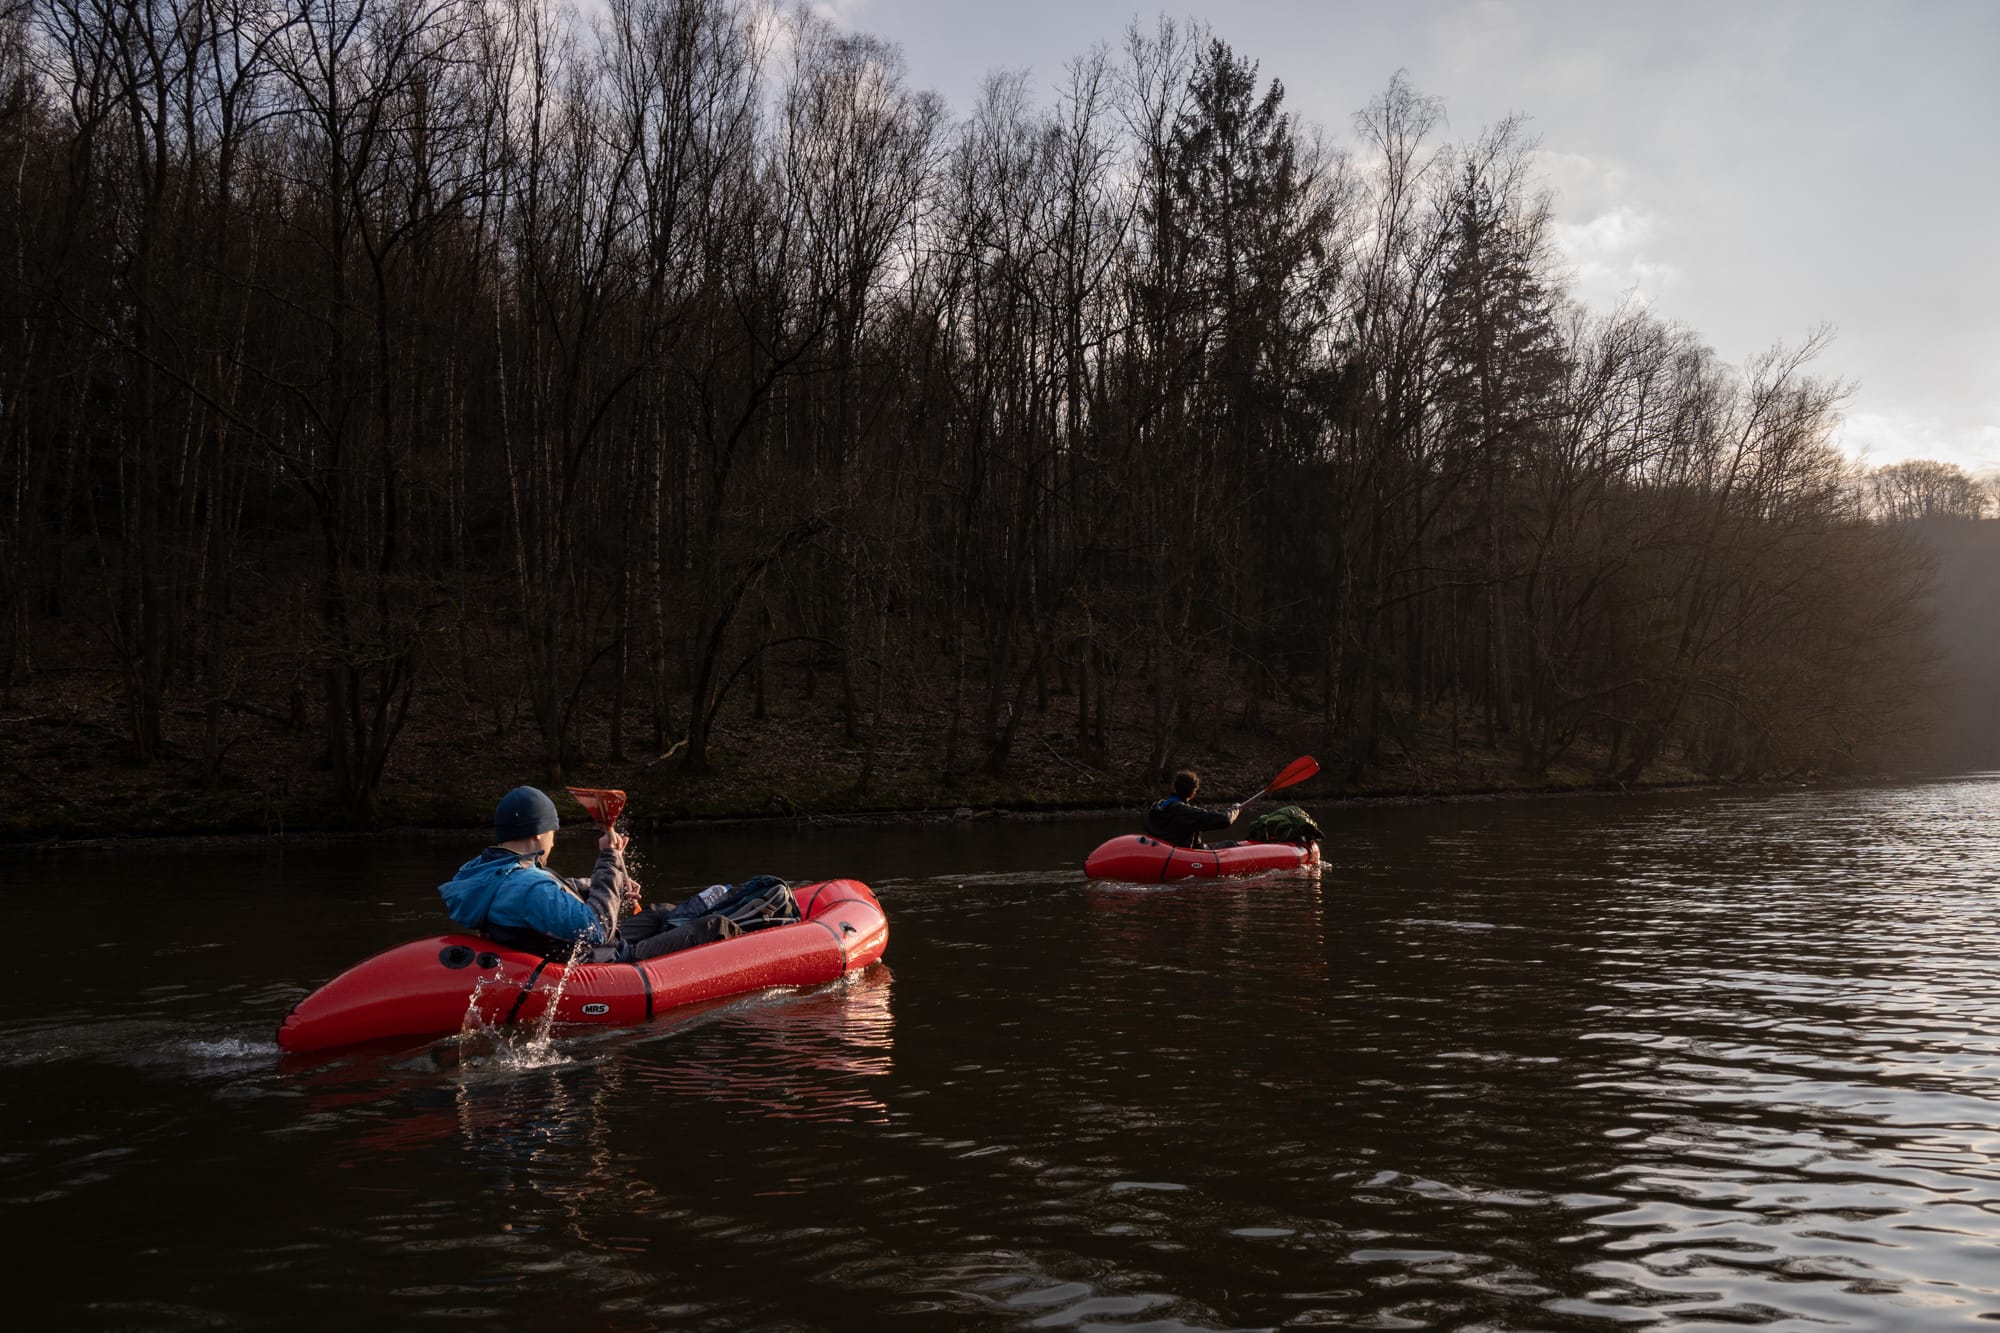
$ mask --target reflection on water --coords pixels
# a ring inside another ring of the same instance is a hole
[[[880,1096],[881,1081],[892,1071],[891,970],[884,964],[807,995],[742,1007],[732,1018],[735,1040],[690,1054],[653,1041],[634,1047],[628,1063],[637,1094],[665,1099],[698,1099],[777,1120],[883,1124],[888,1108]]]
[[[16,991],[29,1002],[0,1040],[0,1197],[25,1224],[30,1313],[57,1327],[175,1329],[258,1323],[283,1308],[291,1325],[498,1323],[692,1329],[1780,1328],[1947,1329],[2000,1322],[2000,778],[1885,788],[1332,810],[1324,875],[1127,888],[1088,884],[1078,868],[1109,822],[706,836],[652,849],[694,883],[744,865],[853,874],[876,885],[893,922],[888,963],[828,988],[742,997],[675,1013],[644,1029],[554,1034],[545,1047],[475,1039],[281,1062],[270,1031],[291,1001],[345,962],[434,926],[435,848],[388,847],[343,858],[96,862],[102,887],[188,908],[83,949],[22,958]],[[255,923],[241,913],[237,882],[284,886]],[[26,892],[49,868],[0,865],[0,882]]]

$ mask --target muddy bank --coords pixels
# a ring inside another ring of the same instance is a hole
[[[466,845],[487,836],[483,820],[454,823],[389,825],[371,830],[304,827],[277,830],[65,836],[60,834],[0,843],[0,858],[38,856],[156,854],[181,855],[258,845],[335,848],[391,840]],[[678,819],[629,815],[622,823],[638,837],[659,838],[680,831],[943,825],[966,822],[1078,822],[1130,815],[1136,823],[1144,801],[1123,804],[1054,808],[991,805],[852,812],[700,816]],[[1730,782],[1680,778],[1634,784],[1605,783],[1414,791],[1335,792],[1268,798],[1257,807],[1265,810],[1281,803],[1299,804],[1315,812],[1437,804],[1623,796],[1721,790],[1770,790],[1811,786],[1836,787],[1866,780],[1859,778]],[[565,843],[587,841],[595,832],[581,815],[572,815],[560,836]]]
[[[204,764],[193,715],[176,716],[172,745],[151,765],[130,763],[109,681],[84,673],[49,673],[6,693],[0,732],[0,854],[142,846],[150,850],[257,839],[336,845],[353,838],[436,836],[458,842],[479,837],[501,792],[526,782],[555,794],[567,824],[586,822],[563,785],[627,790],[626,823],[643,837],[682,827],[1093,817],[1141,809],[1164,788],[1149,760],[1151,711],[1136,691],[1099,756],[1082,753],[1067,709],[1026,710],[1009,761],[997,772],[942,763],[954,751],[950,710],[921,695],[870,735],[849,738],[831,700],[798,697],[760,717],[747,708],[719,725],[707,770],[691,772],[673,752],[612,754],[608,732],[586,726],[578,753],[553,775],[522,726],[451,709],[443,696],[405,726],[389,759],[372,811],[356,814],[336,800],[323,738],[315,727],[286,725],[269,710],[229,712],[219,770]],[[1683,755],[1663,756],[1634,788],[1608,783],[1618,756],[1579,746],[1542,774],[1524,774],[1515,748],[1483,746],[1445,711],[1402,720],[1369,763],[1325,745],[1324,720],[1312,712],[1267,702],[1254,728],[1239,725],[1245,710],[1218,688],[1214,700],[1189,718],[1170,762],[1202,773],[1202,800],[1219,805],[1255,792],[1299,754],[1315,754],[1323,770],[1283,796],[1311,810],[1346,802],[1482,800],[1679,787],[1712,779]]]

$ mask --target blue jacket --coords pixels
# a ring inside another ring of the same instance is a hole
[[[502,941],[523,931],[537,932],[555,942],[579,941],[591,946],[604,940],[604,923],[597,914],[564,887],[563,880],[519,853],[491,846],[463,865],[439,890],[452,921],[465,930],[482,933]]]

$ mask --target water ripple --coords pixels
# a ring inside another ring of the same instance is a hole
[[[293,1065],[272,1057],[270,1025],[311,982],[426,921],[434,851],[284,868],[291,887],[231,934],[225,874],[196,866],[175,889],[202,917],[169,941],[107,938],[88,969],[48,956],[22,962],[30,1007],[0,1038],[0,1196],[25,1223],[26,1315],[80,1329],[242,1327],[285,1307],[307,1324],[568,1323],[780,1333],[851,1328],[1210,1330],[1293,1327],[1562,1330],[1746,1326],[1943,1331],[2000,1319],[2000,779],[1868,788],[1333,810],[1324,876],[1117,889],[1083,883],[1076,866],[1106,831],[1065,824],[842,835],[840,857],[874,861],[894,932],[889,964],[838,986],[695,1006],[642,1029],[558,1036],[542,1061],[449,1043]],[[829,835],[756,835],[758,864],[826,859]],[[188,1202],[172,1227],[145,1200]]]

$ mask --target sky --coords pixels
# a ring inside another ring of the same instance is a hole
[[[1507,114],[1521,114],[1539,143],[1542,180],[1555,194],[1556,234],[1579,298],[1600,309],[1630,295],[1690,329],[1735,364],[1780,342],[1796,346],[1822,325],[1834,332],[1814,371],[1852,386],[1838,443],[1850,454],[1875,466],[1919,457],[1955,463],[1978,475],[2000,473],[2000,0],[1219,0],[1207,7],[1137,9],[1129,0],[819,0],[813,7],[841,25],[900,45],[911,86],[940,93],[956,116],[968,113],[989,73],[1024,71],[1042,104],[1053,104],[1065,63],[1162,15],[1202,23],[1285,87],[1288,109],[1352,146],[1352,116],[1403,70],[1417,91],[1443,99],[1452,138],[1471,138]]]

